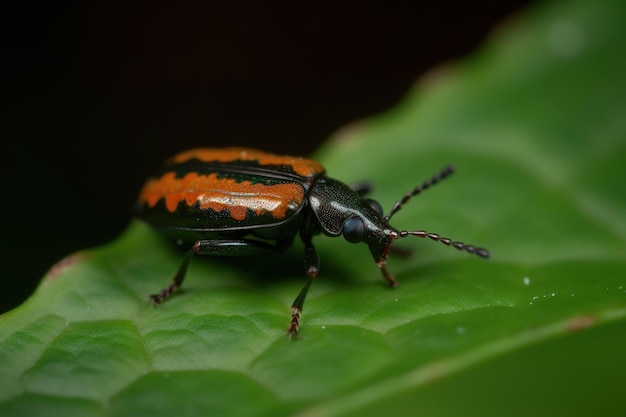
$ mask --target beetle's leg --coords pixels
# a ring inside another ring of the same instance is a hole
[[[400,247],[395,245],[390,248],[390,255],[399,256],[403,258],[407,258],[411,256],[413,252],[413,250],[409,248]]]
[[[302,289],[292,304],[292,313],[290,325],[288,331],[289,337],[297,336],[300,323],[300,318],[302,311],[304,302],[308,293],[310,287],[319,270],[319,258],[316,250],[313,245],[310,237],[303,238],[305,246],[305,252],[304,256],[305,266],[305,270],[308,277],[307,281]]]
[[[297,336],[300,324],[300,317],[302,312],[302,308],[309,289],[313,281],[314,277],[309,277],[305,285],[300,292],[294,301],[292,305],[292,313],[290,325],[288,331],[289,337]]]
[[[373,188],[372,184],[368,182],[358,182],[360,183],[351,184],[350,187],[351,189],[361,196],[364,196],[370,193]]]
[[[181,286],[186,274],[189,263],[194,254],[220,256],[248,256],[261,255],[279,252],[284,249],[284,245],[274,245],[266,242],[254,240],[238,239],[240,240],[199,240],[193,246],[185,255],[171,283],[158,293],[151,295],[150,298],[154,304],[160,304]]]
[[[153,304],[157,305],[161,303],[175,291],[180,287],[186,275],[187,268],[190,261],[193,255],[197,252],[195,244],[194,247],[185,253],[183,260],[178,269],[172,281],[168,286],[163,289],[158,293],[150,295],[150,298]]]
[[[380,266],[380,268],[384,278],[392,289],[398,286],[398,283],[393,276],[387,269],[386,266],[382,265],[384,266]]]
[[[319,257],[315,248],[312,243],[310,239],[309,239],[304,242],[305,246],[304,251],[304,261],[305,271],[307,275],[312,278],[315,278],[319,271]]]

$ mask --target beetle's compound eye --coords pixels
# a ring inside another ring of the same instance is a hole
[[[376,200],[370,199],[366,199],[365,201],[374,209],[381,218],[383,217],[383,209],[381,205]]]
[[[366,230],[365,225],[362,219],[357,216],[348,218],[343,225],[343,235],[346,240],[351,243],[358,243],[364,240],[366,234]]]

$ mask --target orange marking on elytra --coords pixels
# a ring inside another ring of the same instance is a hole
[[[176,178],[175,172],[168,172],[160,178],[149,180],[142,190],[138,201],[146,203],[150,207],[154,207],[160,199],[164,199],[166,209],[171,213],[175,212],[181,201],[190,206],[198,203],[202,209],[211,209],[218,212],[226,209],[234,220],[244,220],[249,209],[257,215],[269,213],[275,218],[280,219],[285,217],[290,206],[301,205],[304,197],[304,190],[301,185],[294,183],[267,185],[259,183],[254,184],[249,181],[238,182],[233,179],[225,178],[219,179],[215,173],[208,175],[200,175],[194,172],[186,174],[183,178]]]
[[[186,151],[179,154],[173,157],[173,162],[180,163],[193,159],[198,159],[204,162],[232,162],[237,160],[244,161],[255,161],[262,165],[283,165],[290,166],[298,174],[305,177],[315,176],[324,172],[323,166],[318,162],[314,160],[300,157],[279,155],[269,153],[248,148],[234,147],[228,148],[199,148]]]

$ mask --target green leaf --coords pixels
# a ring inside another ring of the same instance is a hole
[[[459,168],[453,178],[412,200],[392,219],[396,228],[412,230],[424,229],[491,249],[489,262],[411,236],[400,243],[416,252],[412,258],[393,257],[387,265],[401,284],[396,290],[387,288],[366,247],[320,236],[315,240],[322,261],[321,272],[308,297],[299,340],[285,337],[292,301],[304,283],[301,244],[279,258],[256,260],[193,259],[184,288],[157,309],[146,297],[168,283],[183,255],[144,225],[136,221],[119,239],[107,246],[75,254],[52,268],[30,300],[0,318],[0,414],[4,416],[315,415],[343,416],[413,415],[615,415],[623,411],[626,368],[626,215],[625,169],[626,141],[626,3],[618,0],[597,2],[581,1],[543,3],[503,25],[476,54],[457,64],[438,69],[418,83],[401,103],[384,115],[348,126],[317,153],[331,177],[349,182],[375,180],[374,197],[388,209],[404,193],[451,161]]]

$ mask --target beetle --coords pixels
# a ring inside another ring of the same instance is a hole
[[[388,214],[384,216],[381,204],[365,197],[371,188],[367,183],[351,187],[326,175],[323,166],[315,160],[299,157],[277,155],[253,149],[232,147],[228,148],[198,148],[179,153],[167,161],[160,172],[148,179],[140,192],[136,208],[138,217],[167,236],[190,245],[170,284],[150,297],[154,304],[160,304],[182,285],[190,260],[194,254],[221,256],[253,256],[280,252],[289,247],[298,234],[304,244],[304,262],[307,281],[293,302],[288,334],[295,337],[298,333],[304,302],[310,287],[319,270],[319,258],[312,241],[312,237],[321,233],[331,237],[343,236],[350,243],[366,243],[387,284],[396,288],[397,282],[385,266],[395,240],[409,236],[427,238],[483,258],[490,257],[487,250],[421,230],[417,231],[398,230],[390,225],[390,220],[409,200],[453,173],[455,169],[451,164],[406,194],[394,204]]]

